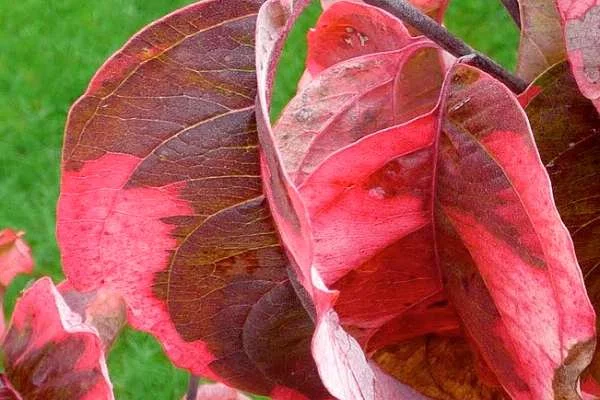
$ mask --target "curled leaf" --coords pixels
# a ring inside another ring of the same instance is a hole
[[[105,288],[101,288],[95,291],[83,293],[78,291],[71,285],[69,281],[64,281],[57,288],[70,308],[81,317],[86,324],[96,329],[104,345],[105,352],[109,352],[108,351],[116,339],[126,322],[126,306],[119,293],[111,291]]]
[[[413,40],[402,22],[379,8],[363,4],[347,1],[337,1],[325,10],[319,19],[316,26],[309,31],[307,39],[307,70],[314,77],[326,68],[345,60],[367,54],[399,49],[409,44]]]
[[[5,334],[5,321],[3,305],[4,303],[4,294],[6,289],[17,275],[22,274],[28,274],[33,271],[34,261],[29,247],[22,237],[24,236],[24,232],[16,232],[11,229],[3,229],[0,233],[0,338]]]
[[[315,241],[325,248],[342,221],[348,221],[344,237],[366,244],[360,258],[340,245],[339,260],[348,259],[354,274],[364,269],[370,273],[394,266],[393,259],[388,255],[377,263],[385,250],[397,249],[400,263],[404,256],[424,266],[434,265],[433,274],[425,277],[435,282],[436,273],[461,321],[462,326],[502,385],[512,397],[545,398],[566,394],[573,388],[589,359],[594,337],[594,315],[584,290],[570,239],[553,204],[548,178],[537,154],[525,116],[506,88],[488,76],[470,67],[458,65],[449,73],[437,119],[427,128],[427,116],[398,128],[394,136],[387,130],[370,136],[327,159],[300,189],[308,204],[314,204],[314,187],[333,188],[333,192],[321,189],[335,203],[323,202],[310,211],[315,232]],[[356,156],[369,148],[392,149],[395,142],[407,148],[397,152],[397,159],[382,153],[380,163],[364,168]],[[343,292],[348,284],[349,296],[359,305],[354,278],[337,274],[327,284]],[[425,234],[433,249],[428,253],[410,242]],[[372,211],[359,216],[346,204],[364,203]],[[330,168],[334,165],[343,165],[344,181]],[[326,274],[339,264],[319,264]],[[406,280],[414,285],[423,281],[413,274]],[[532,320],[544,320],[543,328],[537,328]],[[536,360],[536,366],[527,367],[526,359]],[[368,231],[366,226],[378,226],[377,232]],[[397,221],[393,226],[385,223],[391,220]],[[409,309],[415,302],[404,304]]]
[[[2,344],[5,370],[4,377],[20,398],[28,399],[79,400],[94,400],[113,399],[112,387],[108,375],[102,343],[96,331],[84,323],[79,316],[71,310],[49,278],[42,278],[26,290],[16,304],[11,323]]]
[[[337,64],[320,74],[315,80],[303,87],[296,97],[290,102],[280,117],[274,131],[284,167],[296,184],[301,183],[327,156],[365,136],[389,126],[404,122],[431,110],[437,102],[444,72],[439,50],[426,41],[416,43],[391,53],[377,53],[347,60]],[[415,91],[414,82],[421,82],[426,79],[426,84]]]
[[[332,395],[339,399],[376,399],[401,398],[420,399],[419,395],[409,388],[388,376],[375,365],[369,363],[360,347],[352,337],[341,328],[336,314],[330,309],[336,295],[324,287],[318,273],[312,266],[312,244],[310,227],[305,210],[298,193],[286,171],[281,168],[280,155],[275,145],[273,131],[268,117],[271,91],[275,68],[283,43],[296,14],[288,3],[276,0],[269,0],[261,9],[258,19],[257,40],[258,114],[258,125],[261,144],[264,150],[262,161],[262,169],[265,182],[265,193],[269,201],[279,231],[294,264],[294,270],[305,290],[306,295],[311,297],[315,307],[316,330],[312,342],[313,354],[322,380]],[[280,18],[284,14],[288,18]]]

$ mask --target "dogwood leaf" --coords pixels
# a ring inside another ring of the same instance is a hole
[[[294,271],[298,276],[307,296],[311,296],[315,306],[314,312],[317,325],[313,340],[313,353],[322,380],[332,395],[339,399],[373,399],[382,400],[392,398],[422,400],[423,396],[384,373],[376,364],[368,361],[359,345],[340,325],[338,317],[330,307],[337,295],[324,287],[318,273],[312,266],[312,244],[310,226],[305,209],[289,176],[282,167],[281,158],[276,146],[274,133],[269,120],[269,106],[275,68],[286,36],[297,12],[288,1],[270,0],[260,9],[257,36],[258,117],[259,134],[263,150],[262,169],[265,182],[265,193],[270,203],[279,231],[294,264]],[[282,14],[288,18],[281,18]]]
[[[327,68],[341,61],[362,55],[387,51],[396,50],[406,46],[413,40],[408,31],[402,22],[379,8],[363,4],[347,1],[338,1],[328,7],[320,17],[315,27],[309,31],[307,38],[307,70],[314,77]]]
[[[16,304],[11,323],[2,344],[5,371],[3,379],[10,383],[3,385],[3,390],[13,391],[14,398],[33,399],[80,400],[96,400],[113,399],[112,386],[108,377],[102,342],[96,330],[82,322],[81,318],[69,308],[49,278],[42,278],[26,290]]]
[[[254,33],[260,0],[213,0],[199,2],[155,22],[136,35],[99,70],[84,95],[70,112],[66,133],[58,221],[58,234],[65,274],[78,291],[90,291],[105,287],[122,295],[127,305],[129,321],[134,327],[156,335],[175,365],[237,388],[278,398],[317,399],[328,397],[317,376],[309,345],[314,326],[290,282],[287,261],[262,193],[254,109],[256,82],[254,66]]]
[[[4,335],[5,331],[4,302],[4,294],[6,289],[17,275],[22,274],[28,274],[33,271],[34,261],[31,255],[31,251],[29,247],[22,237],[24,236],[24,232],[16,232],[11,229],[3,229],[0,233],[0,338]]]
[[[274,131],[286,171],[296,183],[301,183],[310,172],[330,154],[362,137],[391,125],[406,121],[431,110],[436,105],[444,73],[440,51],[428,42],[422,41],[391,53],[375,53],[352,59],[337,64],[322,73],[309,84],[303,87],[299,93],[288,105],[280,117]],[[424,85],[415,91],[415,83],[423,81]]]

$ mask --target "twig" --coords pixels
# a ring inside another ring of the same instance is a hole
[[[519,29],[521,29],[521,21],[519,4],[518,0],[501,0],[502,3],[508,12]]]
[[[196,400],[199,386],[199,381],[200,381],[199,377],[192,375],[190,375],[188,385],[188,389],[186,395],[186,400]]]
[[[523,80],[513,75],[487,56],[474,49],[460,39],[451,34],[448,30],[438,23],[404,0],[365,0],[366,3],[376,6],[391,13],[410,25],[417,29],[434,42],[453,55],[457,57],[463,57],[468,56],[469,63],[488,73],[505,84],[509,89],[518,94],[524,91],[527,87],[527,83]]]

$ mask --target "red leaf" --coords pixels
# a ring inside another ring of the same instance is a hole
[[[413,40],[402,22],[379,8],[363,4],[346,1],[338,1],[326,9],[319,19],[315,28],[309,31],[307,39],[307,70],[315,78],[321,71],[339,62],[355,57],[368,54],[399,49],[409,44]]]
[[[371,136],[328,159],[306,182],[300,192],[310,205],[313,198],[304,195],[319,184],[323,193],[330,186],[335,192],[327,194],[336,202],[325,202],[311,213],[317,246],[322,245],[337,230],[344,229],[344,237],[364,244],[364,250],[359,259],[344,246],[339,247],[338,260],[346,259],[355,273],[363,268],[370,273],[376,271],[368,263],[391,245],[399,246],[398,261],[423,259],[422,268],[432,264],[434,274],[424,275],[433,280],[439,267],[446,291],[466,330],[506,390],[514,397],[546,398],[557,391],[562,376],[572,386],[588,361],[594,333],[594,316],[584,291],[570,240],[553,205],[547,176],[539,159],[524,115],[511,95],[500,83],[470,67],[458,65],[448,76],[444,102],[440,106],[439,132],[427,146],[417,142],[431,137],[430,128],[419,126],[431,118],[426,117],[397,129],[395,136],[385,132]],[[384,153],[374,167],[361,167],[353,153],[368,154],[371,148],[392,148],[396,144],[413,147],[398,151],[396,160]],[[361,304],[360,294],[346,276],[325,282],[343,292],[348,283],[356,304]],[[423,233],[427,243],[433,243],[432,251],[426,252],[410,243]],[[359,203],[366,202],[359,217],[345,202]],[[317,264],[326,275],[337,265]],[[345,181],[330,171],[334,164],[343,172]],[[542,330],[532,321],[544,321]],[[369,231],[367,226],[378,226],[377,232]],[[330,221],[348,221],[344,226]],[[535,360],[535,366],[529,364],[526,360]],[[385,225],[392,218],[396,224]],[[362,293],[370,293],[363,285]]]
[[[295,396],[318,400],[328,396],[318,378],[309,345],[314,326],[288,278],[288,264],[262,193],[254,112],[256,81],[254,66],[254,31],[260,0],[210,0],[192,5],[164,18],[141,31],[99,70],[84,96],[74,105],[69,117],[64,149],[58,231],[65,273],[77,291],[89,291],[104,287],[122,294],[129,309],[129,322],[136,328],[152,333],[160,340],[172,361],[178,366],[241,389],[280,398]]]
[[[28,274],[32,272],[34,264],[30,248],[22,238],[24,234],[23,232],[16,232],[10,229],[5,229],[0,232],[0,286],[7,287],[16,275],[24,273]]]
[[[0,233],[0,338],[5,334],[5,321],[3,305],[4,305],[4,293],[6,289],[17,275],[22,274],[28,274],[33,271],[34,261],[31,255],[31,251],[26,242],[22,238],[25,232],[16,232],[10,229],[3,229]]]
[[[429,43],[421,41],[392,53],[378,53],[351,59],[336,65],[325,71],[309,84],[302,88],[299,94],[289,103],[276,125],[274,134],[286,169],[296,184],[301,183],[328,155],[360,138],[389,126],[404,122],[429,111],[436,105],[444,73],[440,52]],[[422,82],[426,82],[417,92],[415,82]]]
[[[312,268],[312,244],[310,226],[303,206],[289,176],[281,167],[281,157],[275,145],[275,140],[268,117],[269,113],[270,96],[275,68],[285,38],[293,21],[294,13],[290,8],[276,0],[266,2],[259,14],[257,34],[257,64],[259,111],[258,125],[261,144],[264,150],[262,164],[266,193],[282,238],[292,258],[297,264],[296,270],[302,283],[315,302],[317,318],[317,327],[313,340],[313,354],[317,363],[321,377],[331,393],[338,399],[371,399],[386,400],[391,398],[406,399],[424,399],[418,393],[388,376],[375,365],[368,362],[361,348],[351,336],[341,328],[336,314],[331,309],[331,305],[337,295],[324,287],[317,271]],[[287,19],[280,18],[281,14],[291,16]]]
[[[112,386],[108,377],[101,340],[95,330],[82,322],[80,317],[70,309],[49,278],[44,278],[31,285],[17,302],[11,323],[3,342],[5,376],[17,393],[24,399],[82,400],[92,400],[113,399]]]
[[[596,108],[600,113],[600,42],[598,38],[600,34],[600,0],[556,0],[563,25],[566,45],[569,60],[576,80],[584,96],[592,100]]]
[[[269,117],[269,107],[275,69],[283,44],[297,13],[288,1],[268,0],[259,12],[257,28],[257,59],[258,95],[259,103],[257,107],[259,132],[263,153],[261,162],[266,194],[281,236],[293,261],[297,264],[295,269],[300,281],[315,303],[317,316],[317,327],[313,340],[313,352],[321,377],[331,394],[339,399],[360,398],[362,390],[368,391],[371,399],[375,395],[374,390],[380,390],[380,386],[375,380],[374,370],[368,363],[361,349],[356,346],[354,339],[341,329],[334,313],[330,311],[331,302],[335,296],[331,294],[320,284],[318,276],[311,267],[312,245],[310,229],[303,206],[289,177],[281,167],[280,156],[275,145]],[[383,400],[382,396],[376,398]]]

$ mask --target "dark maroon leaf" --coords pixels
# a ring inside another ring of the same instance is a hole
[[[561,216],[572,236],[579,263],[583,272],[588,293],[597,313],[600,309],[600,219],[600,117],[596,112],[593,104],[581,94],[567,62],[562,62],[554,66],[537,79],[529,90],[535,92],[535,96],[529,102],[526,109],[542,159],[549,173],[557,206]],[[600,353],[597,349],[591,368],[592,375],[600,382]]]

